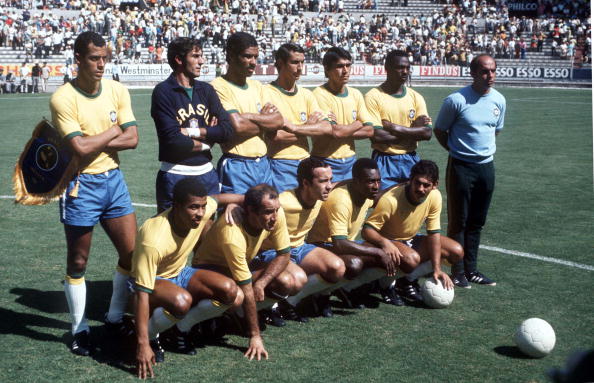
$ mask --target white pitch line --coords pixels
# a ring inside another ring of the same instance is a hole
[[[521,252],[513,250],[509,250],[497,247],[484,245],[480,245],[480,248],[483,249],[500,253],[504,254],[511,255],[544,261],[545,262],[554,263],[590,271],[594,271],[594,266],[587,265],[555,258],[542,256],[535,254]],[[133,206],[154,208],[158,206],[155,204],[133,203]],[[14,196],[8,195],[0,195],[0,199],[14,199]]]
[[[505,254],[513,255],[528,258],[535,259],[547,262],[559,264],[576,268],[592,271],[594,271],[594,266],[587,265],[555,258],[542,256],[535,254],[528,253],[505,249],[497,247],[482,245],[478,246],[482,249],[488,250]]]

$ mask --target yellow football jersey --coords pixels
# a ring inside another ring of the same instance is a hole
[[[279,196],[279,200],[285,214],[291,247],[295,248],[304,244],[306,236],[311,229],[318,215],[323,201],[316,201],[315,205],[310,210],[303,207],[296,194],[296,189],[283,191]],[[269,249],[273,247],[270,241],[266,240],[261,249]]]
[[[368,210],[373,204],[373,200],[367,198],[362,206],[355,205],[352,199],[348,188],[349,184],[347,184],[334,189],[330,194],[328,200],[323,203],[316,221],[306,240],[311,243],[322,242],[332,242],[332,239],[346,239],[354,241],[357,237],[365,220]]]
[[[289,92],[273,83],[264,86],[266,96],[278,109],[284,118],[290,121],[294,124],[305,124],[310,114],[316,111],[321,111],[313,94],[310,90],[303,88],[299,88],[295,84],[295,92]],[[268,141],[268,156],[275,159],[282,159],[301,160],[309,157],[309,144],[306,136],[298,136],[298,142],[289,144]]]
[[[239,284],[251,283],[251,273],[249,269],[249,264],[257,254],[261,247],[264,240],[268,238],[273,248],[279,252],[284,252],[290,250],[290,242],[284,213],[281,207],[278,213],[276,225],[272,231],[263,230],[256,236],[249,234],[243,224],[237,225],[229,225],[222,215],[213,225],[197,250],[192,261],[192,265],[197,266],[205,264],[220,266],[228,270],[233,279]]]
[[[98,94],[90,95],[68,83],[60,86],[50,99],[50,107],[53,124],[66,140],[76,136],[91,136],[99,134],[109,129],[116,123],[123,129],[136,124],[135,118],[132,111],[129,92],[123,85],[116,81],[103,79],[101,82]],[[119,158],[116,150],[95,154],[93,159],[81,171],[82,173],[97,174],[119,167]]]
[[[406,195],[406,185],[402,185],[394,188],[383,194],[364,225],[372,227],[380,233],[384,237],[391,240],[408,240],[414,237],[419,231],[424,222],[426,226],[427,233],[436,233],[440,232],[440,215],[442,207],[442,200],[441,193],[436,189],[432,190],[421,204],[417,205],[410,203]]]
[[[228,113],[251,113],[258,114],[267,101],[264,99],[263,86],[259,81],[246,79],[246,86],[241,86],[237,85],[221,77],[218,77],[211,82],[218,95],[223,106]],[[262,133],[258,135],[250,137],[235,135],[231,141],[220,145],[224,152],[249,157],[261,157],[267,154],[267,148]]]
[[[132,269],[131,274],[135,279],[138,288],[149,293],[153,291],[156,277],[171,278],[177,276],[186,265],[188,257],[196,245],[205,226],[217,209],[217,203],[212,197],[207,197],[207,202],[205,214],[198,227],[190,230],[186,237],[180,237],[173,232],[169,216],[171,208],[145,221],[139,230],[132,259]]]
[[[422,115],[428,115],[425,100],[419,93],[410,88],[404,87],[404,92],[400,95],[391,95],[384,92],[379,86],[369,91],[365,96],[365,100],[367,108],[373,120],[374,128],[382,128],[382,119],[403,126],[410,127],[415,119]],[[413,139],[407,139],[397,144],[372,144],[372,148],[388,154],[403,154],[409,152],[415,151],[417,147],[417,141]]]
[[[360,121],[365,125],[373,125],[372,117],[367,111],[364,99],[361,93],[357,88],[345,87],[345,92],[340,94],[335,95],[328,90],[324,84],[314,89],[313,93],[315,96],[320,108],[325,111],[330,111],[334,113],[337,119],[337,124],[342,125],[349,125],[356,120]],[[355,143],[353,138],[335,138],[331,136],[317,136],[312,138],[312,155],[325,158],[340,159],[352,157],[356,154],[355,149]]]

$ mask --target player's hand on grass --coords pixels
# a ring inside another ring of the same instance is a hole
[[[411,127],[421,127],[429,125],[432,123],[432,119],[429,116],[425,115],[421,115],[415,119]]]
[[[256,302],[260,302],[264,300],[265,297],[264,286],[261,286],[258,282],[254,282],[252,289],[253,287],[254,298]]]
[[[241,224],[243,221],[243,209],[239,204],[231,203],[226,206],[224,214],[226,222],[231,225]]]
[[[145,379],[148,377],[153,378],[154,376],[152,367],[156,364],[154,352],[152,350],[148,343],[144,345],[138,345],[136,358],[137,362],[138,377],[141,379]]]
[[[251,336],[250,340],[249,347],[244,356],[251,360],[255,358],[258,361],[264,358],[268,360],[268,353],[264,347],[262,339],[260,335]]]
[[[441,280],[442,284],[445,288],[445,289],[450,290],[454,288],[454,285],[451,279],[447,274],[440,270],[437,270],[433,272],[433,277],[436,282],[440,280]]]

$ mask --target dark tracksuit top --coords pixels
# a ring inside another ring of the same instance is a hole
[[[159,145],[159,160],[181,165],[194,166],[204,165],[212,160],[211,150],[196,152],[192,152],[194,143],[191,138],[181,133],[181,128],[198,127],[206,128],[207,132],[205,142],[212,147],[216,143],[223,143],[229,141],[234,134],[229,115],[222,106],[214,88],[209,84],[198,80],[194,81],[191,101],[186,90],[177,81],[172,73],[165,81],[158,84],[154,89],[152,95],[151,115],[154,120],[157,132]],[[217,117],[217,126],[208,126],[213,117]]]

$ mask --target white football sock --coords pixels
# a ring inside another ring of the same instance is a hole
[[[157,307],[154,311],[149,321],[148,330],[148,336],[150,340],[157,338],[158,334],[163,331],[173,326],[178,320],[161,307]]]
[[[410,273],[405,276],[408,281],[411,282],[433,271],[433,267],[432,266],[431,261],[425,261],[419,265]]]
[[[190,309],[184,318],[177,323],[177,327],[181,332],[185,333],[189,332],[194,325],[200,322],[220,316],[225,311],[231,306],[222,304],[217,301],[216,303],[210,299],[202,299],[195,306]]]
[[[256,310],[258,311],[272,307],[277,301],[278,300],[267,297],[266,296],[264,300],[260,302],[256,302]]]
[[[308,296],[319,292],[324,291],[331,287],[333,284],[326,282],[322,277],[317,274],[313,274],[308,277],[308,282],[304,286],[301,291],[295,295],[287,298],[286,300],[291,306],[296,307],[299,302],[304,298]]]
[[[67,275],[64,282],[64,289],[71,317],[72,326],[71,330],[73,335],[82,331],[90,331],[85,315],[86,297],[86,285],[84,277],[78,278],[73,278]]]
[[[359,276],[351,281],[342,287],[347,291],[350,291],[362,285],[380,278],[387,275],[384,269],[377,267],[372,268],[367,268],[362,271]]]
[[[118,267],[115,272],[113,282],[113,289],[108,313],[107,314],[107,321],[114,323],[120,322],[124,315],[127,306],[130,293],[127,286],[127,281],[129,276],[121,272]]]

